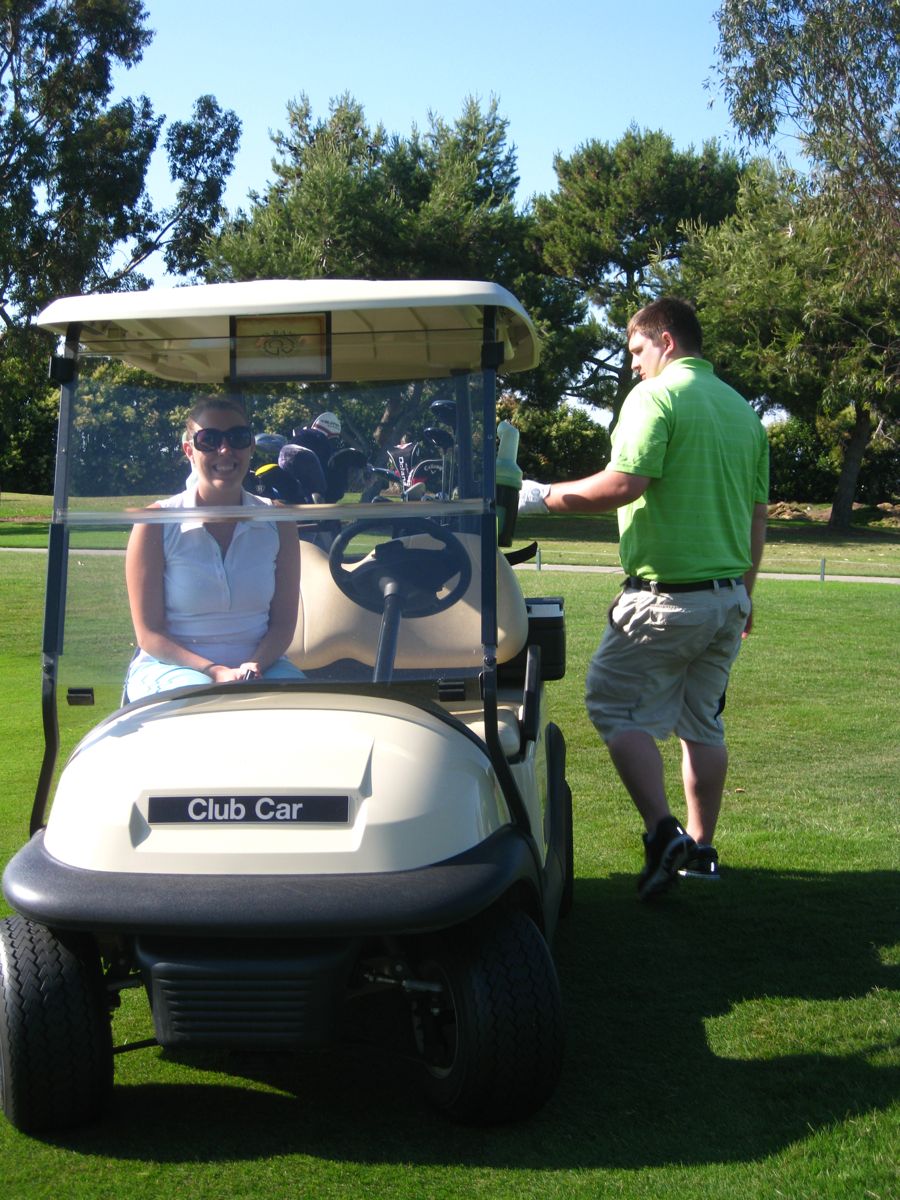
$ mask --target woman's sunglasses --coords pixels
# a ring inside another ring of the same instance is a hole
[[[235,426],[224,431],[214,428],[203,428],[196,431],[191,439],[195,448],[204,453],[210,453],[217,452],[226,441],[232,450],[242,450],[251,446],[254,440],[252,429],[248,426]]]

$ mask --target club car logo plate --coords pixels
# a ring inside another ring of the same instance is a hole
[[[150,825],[182,824],[289,825],[318,823],[331,824],[347,824],[349,820],[349,797],[344,795],[242,795],[238,796],[150,796],[148,804],[148,821]]]

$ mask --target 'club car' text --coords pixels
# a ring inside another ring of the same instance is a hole
[[[283,799],[262,796],[254,799],[249,807],[243,800],[233,797],[225,799],[198,797],[192,799],[187,806],[188,818],[193,821],[242,822],[247,820],[264,821],[298,821],[303,819],[304,801],[295,798]]]

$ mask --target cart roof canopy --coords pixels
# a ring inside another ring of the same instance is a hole
[[[540,344],[533,323],[517,299],[500,285],[475,281],[384,281],[317,279],[313,280],[265,280],[68,297],[52,302],[36,319],[36,325],[65,336],[76,326],[79,344],[85,351],[111,355],[164,378],[201,382],[219,381],[235,374],[235,346],[249,348],[249,361],[259,360],[251,347],[278,343],[287,369],[277,373],[280,378],[316,378],[337,380],[384,380],[411,376],[440,377],[481,367],[484,308],[496,308],[497,338],[505,347],[501,371],[523,371],[537,365]]]

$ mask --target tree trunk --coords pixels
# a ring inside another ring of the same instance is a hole
[[[852,508],[863,457],[873,432],[873,422],[869,411],[860,405],[855,404],[856,420],[844,453],[844,457],[828,523],[829,527],[836,530],[849,530],[852,519]]]
[[[633,374],[631,367],[631,355],[626,349],[623,362],[618,371],[617,384],[612,406],[612,419],[608,428],[611,434],[618,420],[624,401],[634,385]]]
[[[413,385],[411,396],[399,394],[388,399],[381,417],[374,431],[372,440],[378,448],[386,448],[399,439],[394,435],[404,431],[400,427],[407,419],[406,415],[412,405],[412,411],[417,413],[416,421],[420,415],[417,410],[421,400],[423,385],[420,380]],[[421,429],[415,431],[415,438],[421,437]]]

